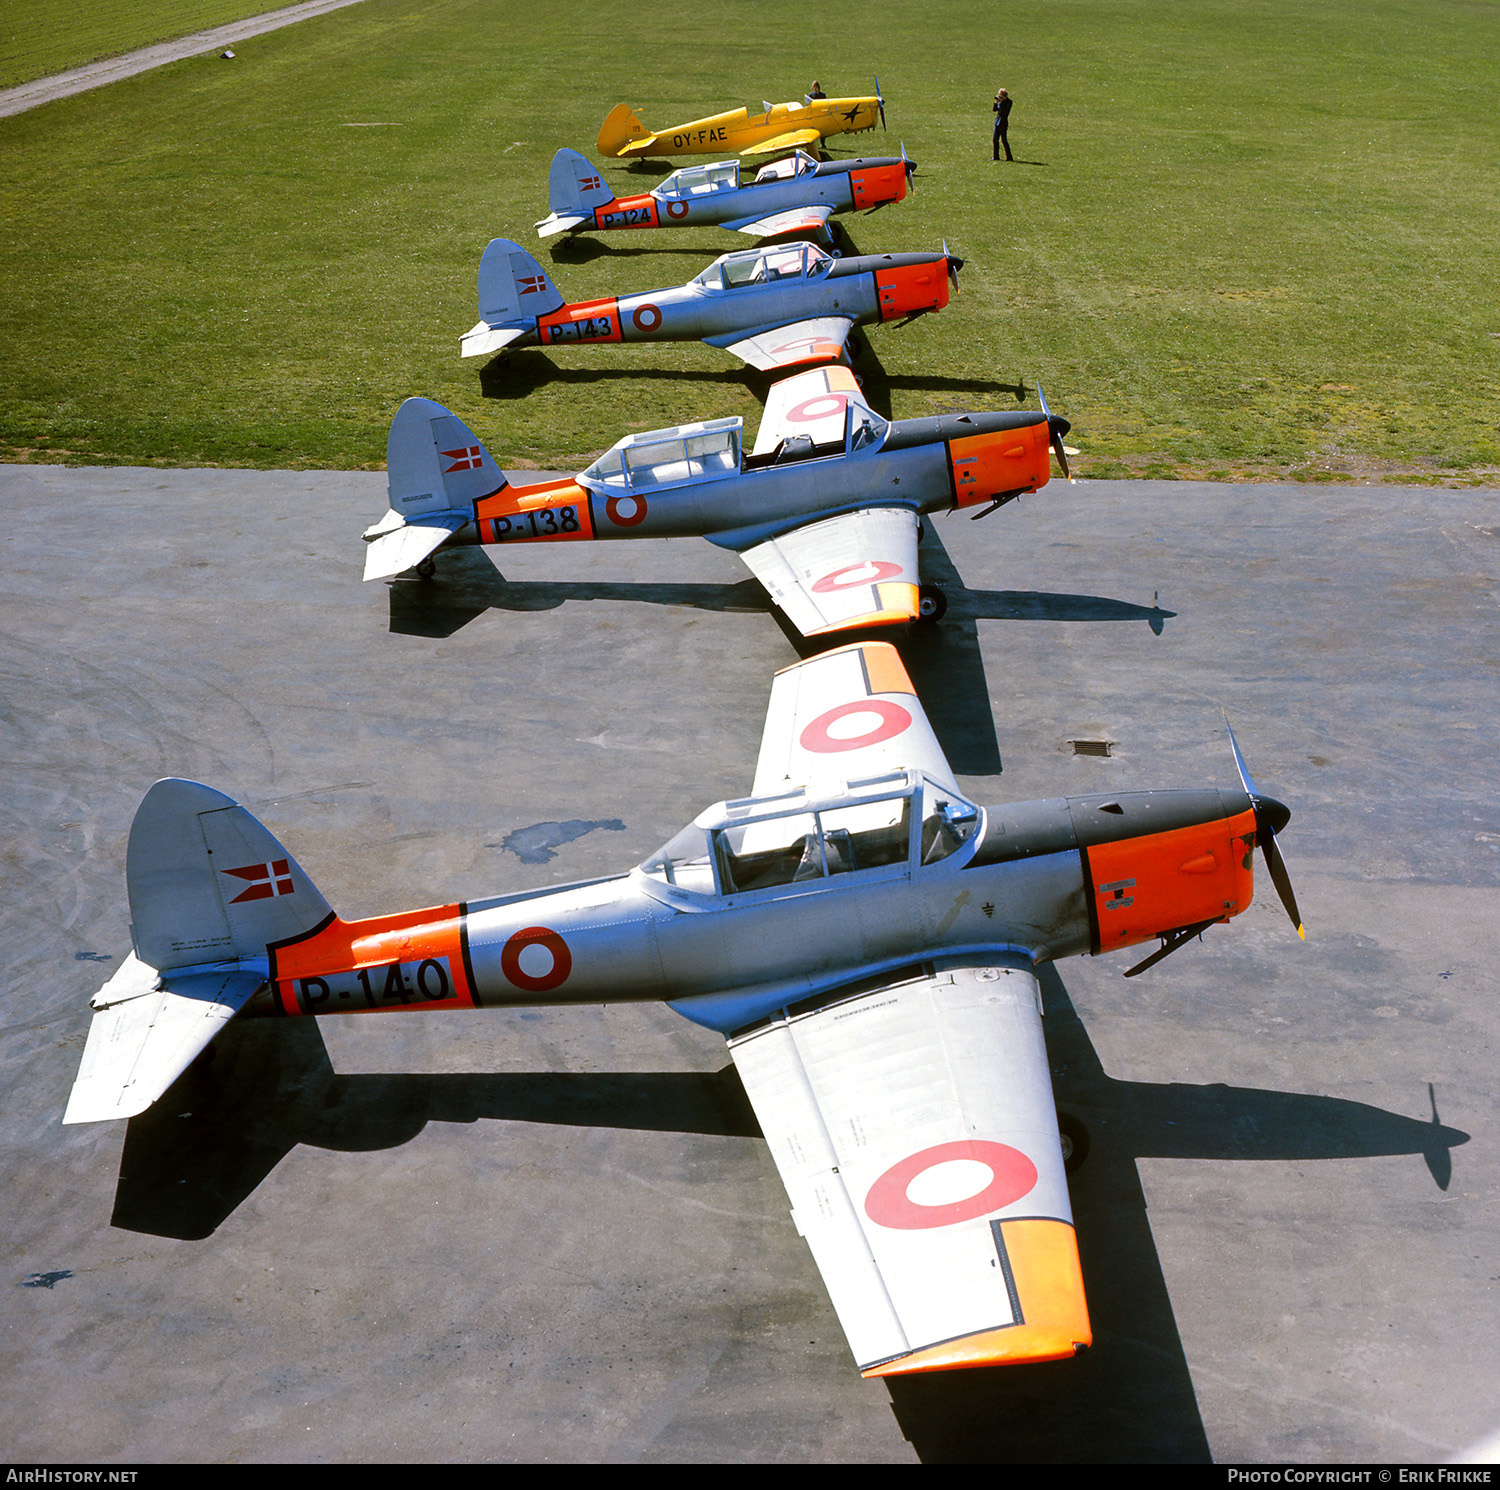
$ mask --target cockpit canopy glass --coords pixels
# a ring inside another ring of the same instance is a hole
[[[795,243],[770,248],[754,249],[723,256],[695,277],[694,282],[713,290],[728,289],[807,278],[824,273],[832,262],[831,257],[813,244]]]
[[[778,180],[785,180],[815,172],[818,164],[803,151],[798,150],[791,156],[766,165],[759,170],[755,178],[755,185]]]
[[[657,490],[735,474],[740,470],[742,419],[733,417],[625,437],[584,471],[579,479],[586,485],[596,485],[618,490]]]
[[[933,864],[950,855],[970,839],[979,821],[979,810],[953,792],[935,785],[919,774],[902,772],[848,785],[834,795],[794,792],[782,797],[725,804],[683,831],[641,865],[643,873],[674,888],[702,894],[733,895],[792,885],[808,885],[840,875],[876,869],[910,869],[914,849],[920,865]],[[919,836],[913,841],[913,808],[921,812]]]
[[[739,162],[718,162],[712,164],[682,169],[669,176],[654,189],[654,196],[680,199],[689,199],[718,192],[736,190],[739,185]]]

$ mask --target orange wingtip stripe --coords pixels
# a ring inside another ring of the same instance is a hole
[[[915,695],[915,689],[894,647],[885,642],[859,642],[831,649],[814,657],[778,670],[776,676],[802,668],[819,664],[833,657],[849,652],[863,653],[863,663],[872,694],[903,693]]]
[[[809,637],[829,634],[834,632],[868,627],[902,623],[914,620],[918,613],[919,591],[917,586],[902,582],[888,582],[875,585],[876,597],[880,604],[880,609],[849,618],[808,632]],[[908,685],[905,689],[892,690],[877,688],[875,692],[898,691],[914,692]]]
[[[828,369],[825,374],[829,391],[837,391],[859,393],[859,383],[850,368],[843,366],[837,366]]]
[[[1057,1220],[1033,1219],[1003,1222],[1001,1228],[1024,1323],[956,1338],[864,1370],[865,1377],[907,1374],[1072,1358],[1093,1343],[1073,1226]]]

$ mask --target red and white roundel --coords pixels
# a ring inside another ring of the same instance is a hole
[[[987,1140],[961,1140],[927,1148],[895,1164],[876,1180],[867,1194],[864,1208],[868,1217],[878,1225],[892,1229],[917,1230],[940,1227],[980,1218],[1024,1198],[1038,1182],[1036,1167],[1025,1154],[1010,1146]]]
[[[646,332],[655,331],[662,323],[662,313],[657,305],[645,303],[637,307],[632,314],[632,322],[637,329]]]
[[[526,991],[543,992],[559,987],[570,975],[572,964],[571,953],[562,937],[553,930],[543,927],[530,927],[514,933],[506,942],[501,953],[501,968],[506,977],[513,985]]]
[[[643,521],[647,515],[647,505],[643,497],[635,496],[612,497],[607,498],[605,506],[606,514],[612,523],[624,527],[634,527]]]
[[[849,401],[847,395],[840,393],[825,393],[802,401],[787,411],[785,418],[790,423],[815,422],[841,412],[847,407]],[[800,342],[788,343],[787,347],[810,347],[817,344],[818,339],[808,339]]]
[[[820,715],[804,728],[799,738],[801,747],[813,753],[836,753],[870,746],[895,737],[911,726],[912,718],[907,709],[887,700],[868,698],[837,706]]]
[[[677,219],[687,216],[689,209],[689,204],[681,201],[667,201],[667,214],[672,218]]]
[[[874,584],[897,577],[904,572],[901,565],[890,561],[868,560],[836,570],[816,581],[810,588],[813,593],[824,593]]]

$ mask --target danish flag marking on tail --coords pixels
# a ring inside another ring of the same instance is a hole
[[[482,447],[477,445],[454,450],[442,451],[444,457],[454,460],[454,464],[444,468],[444,474],[457,471],[476,469],[481,468],[483,457]]]
[[[230,903],[237,903],[293,894],[294,889],[287,859],[279,859],[270,862],[221,871],[248,882],[249,886]]]
[[[579,180],[579,185],[582,190],[589,191],[601,189],[603,185],[601,178],[596,175]]]
[[[538,276],[522,278],[516,281],[519,293],[523,295],[541,293],[545,289],[546,283],[545,276]]]

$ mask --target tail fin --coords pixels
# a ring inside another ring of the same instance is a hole
[[[652,140],[656,137],[645,127],[636,112],[624,103],[616,106],[608,115],[602,125],[596,142],[599,153],[609,157],[619,157],[630,144]]]
[[[269,944],[301,936],[331,916],[329,904],[273,835],[251,814],[227,795],[196,782],[165,778],[150,789],[137,810],[128,841],[126,871],[135,952],[140,961],[162,972],[190,966],[266,957]]]
[[[502,490],[508,483],[487,450],[464,422],[433,400],[411,397],[398,408],[388,435],[387,458],[390,513],[364,535],[368,544],[364,580],[396,576],[422,562],[473,518],[475,500]]]
[[[600,172],[579,152],[564,148],[556,152],[549,173],[549,204],[552,212],[559,216],[592,216],[594,210],[614,200],[614,193],[604,181]]]
[[[169,778],[155,783],[138,808],[128,840],[126,877],[135,951],[91,1002],[96,1011],[63,1122],[74,1123],[133,1116],[154,1103],[266,980],[269,946],[303,936],[334,916],[327,902],[275,837],[234,799],[199,783]]]
[[[485,248],[478,271],[479,316],[492,328],[522,322],[533,323],[537,318],[561,307],[565,302],[540,265],[526,250],[512,240],[494,239]]]

